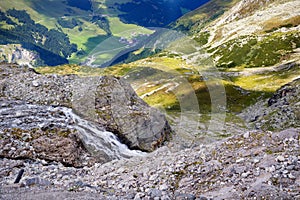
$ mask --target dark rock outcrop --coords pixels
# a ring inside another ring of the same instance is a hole
[[[256,128],[266,130],[283,130],[287,128],[294,127],[300,127],[300,79],[297,79],[283,86],[274,93],[267,101],[263,101],[259,102],[245,110],[241,115],[246,121],[252,123]]]

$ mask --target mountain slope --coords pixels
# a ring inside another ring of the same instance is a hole
[[[212,1],[201,8],[185,16],[178,20],[175,27],[187,27],[195,39],[201,42],[215,60],[218,67],[253,67],[270,66],[275,65],[283,61],[294,60],[293,56],[297,51],[300,46],[300,37],[299,30],[300,18],[299,14],[300,10],[300,5],[299,1],[292,0],[286,1],[279,0],[275,1],[259,1],[253,0],[249,1],[243,0],[241,1],[232,1],[223,7],[224,14],[214,20],[214,16],[209,15],[204,11],[209,10],[211,4],[217,4],[219,1]],[[202,21],[207,22],[202,26],[198,26]]]

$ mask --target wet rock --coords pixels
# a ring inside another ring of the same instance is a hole
[[[50,106],[44,106],[31,104],[27,104],[22,101],[11,101],[0,99],[3,105],[0,109],[0,116],[6,115],[0,122],[0,131],[2,139],[0,141],[0,156],[2,157],[16,159],[42,159],[44,160],[61,162],[65,165],[78,167],[83,166],[83,163],[92,164],[97,161],[94,159],[88,159],[90,156],[88,151],[84,148],[77,131],[72,124],[72,119],[64,114],[59,108],[54,108]],[[19,120],[18,124],[14,123],[15,119]]]

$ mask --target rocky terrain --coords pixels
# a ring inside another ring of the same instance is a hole
[[[0,199],[158,199],[300,199],[300,154],[299,139],[300,135],[299,122],[297,113],[299,101],[299,80],[294,81],[278,90],[266,103],[265,107],[259,107],[262,114],[256,117],[258,104],[244,112],[256,125],[257,130],[246,131],[214,143],[196,146],[178,151],[170,136],[171,130],[162,114],[150,107],[137,97],[134,92],[126,82],[117,77],[83,78],[74,75],[62,76],[37,74],[33,69],[11,65],[1,64],[0,137],[0,158]],[[120,144],[115,134],[132,149],[152,151],[168,139],[164,146],[151,153],[130,150]],[[280,131],[264,131],[259,129],[264,124],[278,124]],[[84,87],[84,83],[88,83],[89,87]],[[81,106],[85,101],[88,106]],[[114,131],[115,135],[105,129]],[[95,108],[89,110],[91,104]],[[289,112],[282,111],[288,108]],[[123,132],[123,140],[120,136]],[[117,105],[121,105],[118,110]],[[272,110],[276,111],[276,116]]]
[[[202,146],[173,153],[170,148],[164,147],[142,157],[137,157],[126,160],[115,160],[104,165],[96,164],[90,167],[77,168],[65,167],[56,162],[46,162],[42,160],[33,161],[29,160],[15,160],[1,159],[1,186],[0,193],[3,199],[130,199],[262,199],[300,199],[299,191],[300,183],[299,129],[289,129],[278,133],[255,131],[250,131],[211,145]],[[20,183],[13,184],[21,169],[25,171]]]
[[[300,91],[299,66],[300,54],[299,15],[300,3],[296,0],[213,0],[170,25],[190,35],[195,46],[187,42],[175,41],[173,46],[149,57],[126,64],[122,64],[103,69],[72,65],[53,67],[42,67],[34,69],[6,63],[0,63],[0,199],[147,199],[151,200],[216,199],[300,199]],[[94,44],[106,49],[101,44],[103,33],[119,37],[119,32],[112,27],[125,28],[123,24],[110,16],[89,22],[85,19],[77,21],[72,16],[64,18],[48,18],[40,20],[48,29],[78,23],[79,28],[64,28],[72,43],[76,43],[82,50],[75,63],[92,51],[101,54]],[[201,73],[208,67],[213,67],[212,75],[217,76],[224,91],[215,92],[223,98],[226,119],[213,121],[210,114],[212,95],[210,88],[218,84],[209,82]],[[8,46],[1,47],[3,60],[20,61],[25,64],[35,56],[16,45],[8,53],[16,49],[15,60],[6,55]],[[185,109],[177,100],[178,96],[185,97],[187,106],[199,106],[202,113],[193,113],[178,117]],[[47,7],[66,13],[60,1],[49,1]],[[217,131],[207,131],[210,122],[224,128]],[[160,111],[147,105],[144,101],[161,109],[168,113],[169,123]],[[31,17],[40,19],[43,14],[26,9]],[[198,97],[194,103],[185,93],[190,91]],[[25,4],[21,2],[5,6],[7,10],[14,4],[19,9]],[[145,51],[141,49],[133,53],[142,58]],[[108,22],[115,25],[103,32]],[[57,19],[64,25],[55,25]],[[191,88],[181,87],[184,82]],[[2,29],[11,28],[4,23]],[[132,81],[133,88],[125,81]],[[36,37],[42,42],[44,37]],[[2,15],[11,18],[9,13]],[[186,126],[175,127],[181,123]],[[96,31],[100,36],[95,38]],[[47,1],[38,1],[43,4]]]
[[[35,65],[37,60],[39,60],[39,59],[38,55],[23,48],[22,47],[21,45],[12,44],[10,45],[0,45],[0,56],[1,60],[10,63],[17,63],[20,65],[24,65],[33,66]]]
[[[261,101],[250,107],[240,114],[248,123],[252,124],[255,128],[259,129],[270,130],[283,130],[289,127],[300,127],[300,104],[299,100],[300,92],[300,79],[297,79],[285,85],[275,92],[269,100]]]

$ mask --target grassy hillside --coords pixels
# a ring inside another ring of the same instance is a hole
[[[299,25],[298,17],[293,14],[286,14],[281,8],[288,8],[293,5],[297,9],[298,1],[284,1],[283,5],[276,1],[261,1],[261,7],[257,7],[254,0],[250,1],[246,4],[240,4],[240,1],[234,0],[223,1],[213,0],[202,7],[184,16],[176,22],[176,27],[185,27],[194,39],[194,43],[188,46],[199,45],[196,49],[189,50],[181,44],[186,42],[175,42],[172,47],[148,58],[125,64],[116,66],[101,70],[90,69],[88,73],[103,74],[113,74],[126,77],[134,85],[137,92],[150,104],[161,106],[168,110],[179,109],[178,100],[172,93],[165,92],[174,87],[174,82],[179,81],[175,77],[184,77],[192,87],[196,94],[202,111],[209,111],[210,107],[208,90],[201,75],[204,65],[201,60],[191,63],[192,57],[185,53],[191,51],[191,55],[198,57],[208,54],[222,76],[227,96],[228,108],[229,112],[239,112],[247,106],[253,103],[259,98],[267,96],[283,85],[300,76],[299,65],[300,58],[298,50],[300,43],[300,35],[296,29]],[[259,23],[263,28],[249,34],[242,32],[241,28],[251,24],[255,16],[269,14],[272,9],[278,10],[277,15],[269,15],[270,18],[260,19]],[[232,26],[237,25],[236,29],[240,32],[227,36],[224,30],[224,41],[218,31],[226,26]],[[271,24],[270,20],[279,15],[286,16],[281,20]],[[42,73],[55,73],[56,69],[46,70]],[[81,74],[81,67],[72,72]],[[218,9],[218,16],[214,15],[214,9]],[[243,23],[245,19],[249,20],[248,24]]]
[[[186,12],[194,9],[208,1],[208,0],[195,1],[191,2],[187,0],[180,0],[175,2],[162,0],[153,1],[147,0],[137,1],[127,0],[123,1],[107,0],[63,0],[21,0],[17,1],[0,1],[0,10],[4,13],[12,9],[21,10],[25,10],[29,15],[36,25],[40,24],[51,30],[56,30],[66,34],[69,40],[72,44],[77,45],[77,52],[66,56],[62,62],[79,63],[84,63],[88,62],[91,51],[104,40],[109,37],[116,37],[116,40],[123,39],[139,40],[139,35],[149,34],[149,30],[144,29],[141,27],[150,27],[165,26],[182,15]],[[10,28],[12,27],[8,24],[2,24],[2,27]],[[107,58],[113,58],[112,54],[108,53]],[[50,65],[49,61],[45,62]]]

